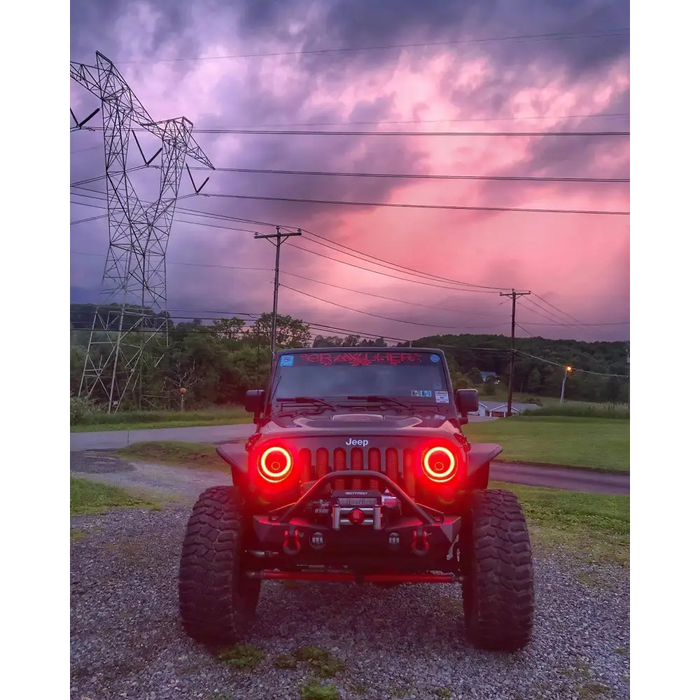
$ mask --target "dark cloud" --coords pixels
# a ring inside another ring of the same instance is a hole
[[[555,0],[531,0],[527,3],[497,2],[493,0],[439,0],[427,3],[422,0],[341,0],[319,3],[276,1],[249,3],[239,19],[241,30],[258,33],[264,39],[273,26],[277,42],[286,40],[298,50],[314,52],[300,57],[300,65],[310,72],[337,80],[340,75],[378,67],[396,65],[401,50],[379,48],[369,51],[352,51],[359,47],[386,47],[399,44],[450,42],[536,35],[591,32],[610,34],[629,25],[629,3],[618,0],[581,0],[563,3]],[[621,33],[614,36],[572,39],[559,36],[548,38],[456,43],[449,48],[459,57],[486,55],[500,66],[515,68],[537,62],[566,69],[573,75],[594,71],[629,52],[629,36]],[[299,34],[291,34],[290,17],[299,17],[300,9],[315,8],[316,21],[308,23]],[[411,48],[415,66],[441,47]],[[341,51],[325,53],[324,49],[336,49]]]

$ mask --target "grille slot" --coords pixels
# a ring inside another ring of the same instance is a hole
[[[326,448],[318,448],[313,456],[312,472],[318,479],[331,471],[339,473],[337,478],[333,479],[333,489],[351,489],[356,490],[365,488],[374,489],[381,488],[378,480],[371,477],[372,471],[385,473],[391,480],[396,482],[408,495],[415,497],[416,488],[415,479],[415,466],[419,457],[414,449],[403,449],[389,448],[385,449],[373,448],[368,449],[354,448],[350,449],[336,448],[331,456]],[[367,471],[367,477],[342,478],[342,471],[348,469]],[[329,456],[332,460],[332,465],[329,465]]]

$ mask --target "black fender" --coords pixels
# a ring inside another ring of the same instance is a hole
[[[487,443],[482,444],[471,444],[471,448],[468,453],[469,457],[469,479],[470,483],[475,484],[477,488],[486,488],[490,475],[490,462],[504,450],[500,445]]]
[[[248,454],[245,448],[245,443],[225,443],[218,446],[216,449],[217,454],[231,467],[231,472],[233,483],[240,488],[244,488],[247,484],[248,478]]]

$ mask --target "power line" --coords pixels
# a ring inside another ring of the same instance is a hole
[[[567,367],[567,365],[542,358],[525,352],[521,350],[516,350],[517,353],[531,358],[532,359],[538,360],[554,366],[565,368]],[[603,373],[582,369],[574,368],[577,373],[582,373],[600,376],[612,376],[629,379],[630,375],[610,373]]]
[[[478,289],[500,291],[504,287],[492,287],[485,285],[477,285],[434,275],[394,263],[385,260],[362,252],[349,246],[333,241],[307,229],[302,230],[313,237],[312,242],[348,256],[382,267],[407,274],[412,274],[428,279],[446,282],[462,286],[474,287],[474,289],[455,288],[432,284],[428,286],[456,291],[474,291]],[[315,255],[362,270],[384,275],[402,281],[427,284],[416,280],[406,279],[360,266],[322,254],[294,244],[290,243],[291,246]],[[262,225],[275,226],[269,222],[246,219],[182,208],[179,210],[199,216],[206,216],[225,220],[248,221]],[[179,222],[205,226],[207,225],[197,222],[184,222],[178,218]],[[95,194],[102,194],[89,188],[79,187]],[[220,227],[224,229],[252,231],[248,229],[233,229],[233,227]],[[340,247],[353,253],[347,253],[336,249]],[[90,197],[101,201],[99,197]],[[80,196],[89,197],[91,196],[80,194]],[[380,263],[371,262],[376,260]]]
[[[573,328],[580,327],[616,326],[621,325],[630,325],[630,321],[617,321],[611,322],[589,323],[546,323],[534,321],[527,321],[527,325],[550,326],[554,326],[559,327],[564,326]]]
[[[464,310],[443,307],[418,303],[345,287],[294,273],[281,270],[281,274],[287,275],[338,289],[385,300],[430,309],[463,314]],[[239,270],[262,271],[272,272],[272,268],[248,266],[237,266],[217,264],[184,262],[178,261],[169,261],[169,265]],[[583,323],[577,325],[593,327],[619,325],[629,325],[630,321],[620,321],[618,322]],[[101,254],[78,251],[70,251],[72,255],[76,255],[96,257],[105,257]],[[527,321],[528,325],[558,326],[575,324],[546,323]],[[494,317],[491,313],[468,311],[468,316],[480,315]],[[200,226],[200,225],[208,226],[199,222],[185,222]],[[236,313],[232,312],[207,311],[207,313]],[[527,333],[530,332],[518,324],[515,324]]]
[[[370,126],[410,124],[464,123],[506,121],[555,120],[576,119],[609,118],[630,118],[630,112],[617,113],[553,115],[549,116],[545,115],[529,116],[507,117],[466,118],[444,119],[391,120],[371,121],[331,122],[316,122],[271,124],[237,125],[230,128],[247,129],[306,127],[338,126],[342,127],[353,126]]]
[[[434,324],[422,323],[388,317],[381,315],[365,311],[363,311],[321,298],[286,285],[280,284],[280,286],[295,292],[322,302],[362,314],[375,317],[394,322],[399,322],[422,327],[428,327],[448,329],[458,329],[459,327]],[[504,325],[502,324],[494,324],[497,325]]]
[[[348,256],[373,264],[378,264],[372,261],[378,261],[383,266],[398,272],[416,275],[430,280],[455,284],[465,287],[487,290],[499,291],[505,288],[464,282],[428,273],[405,266],[368,254],[346,245],[338,242],[306,229],[303,231],[318,240],[312,240],[312,242]],[[351,251],[350,253],[343,252],[346,250]],[[337,248],[345,249],[339,251]]]
[[[629,33],[630,27],[623,27],[610,30],[595,30],[571,32],[556,32],[541,34],[530,34],[499,37],[488,37],[428,42],[358,47],[306,49],[290,51],[241,54],[233,54],[217,56],[183,57],[164,59],[119,60],[115,61],[122,64],[171,63],[178,62],[270,57],[305,55],[317,55],[333,53],[344,53],[366,51],[377,51],[398,49],[461,45],[515,41],[531,41],[600,38],[623,35]]]
[[[269,169],[241,168],[231,168],[219,167],[216,172],[228,172],[246,174],[253,174],[332,177],[345,177],[399,179],[481,181],[508,182],[549,182],[572,183],[630,183],[630,178],[563,177],[513,176],[465,175],[390,173],[343,172]],[[201,165],[189,168],[193,170],[209,170]]]
[[[562,322],[560,318],[556,316],[551,312],[536,302],[529,299],[523,300],[526,304],[525,308],[532,313],[536,314],[536,315],[549,321],[553,321],[558,322],[553,325],[566,326],[571,325],[571,322],[565,321]]]
[[[487,287],[481,289],[482,285],[472,285],[469,283],[459,282],[431,275],[392,263],[383,264],[362,260],[369,263],[395,271],[411,270],[412,272],[407,272],[404,274],[413,274],[431,279],[443,280],[453,282],[462,286],[456,288],[412,279],[408,279],[377,270],[371,269],[329,256],[289,242],[290,246],[314,255],[348,266],[365,271],[399,280],[405,282],[409,282],[446,290],[476,293],[486,293],[495,294],[498,290],[504,288],[494,287],[493,288]],[[204,216],[209,216],[228,221],[230,220],[239,221],[249,221],[256,224],[274,226],[274,224],[250,219],[243,219],[236,217],[231,217],[181,208],[179,211]],[[306,239],[316,244],[321,245],[348,256],[361,260],[359,256],[337,250],[329,245],[312,239]],[[329,240],[303,228],[304,232],[323,240]],[[355,249],[333,241],[332,244],[354,251]],[[383,260],[357,251],[361,255],[378,260]],[[191,224],[200,226],[205,224],[198,222],[186,222]],[[100,194],[99,192],[88,188],[82,188],[94,193]],[[242,230],[231,227],[222,227],[223,229]],[[395,265],[396,268],[404,268],[400,270],[388,265]],[[104,201],[99,198],[93,197],[99,201]],[[80,196],[90,196],[81,194]]]
[[[365,295],[384,300],[430,309],[460,314],[464,314],[465,310],[460,310],[418,303],[377,294],[341,286],[308,277],[291,272],[281,271],[283,274],[305,280],[346,291]],[[471,315],[483,315],[493,317],[491,313],[467,312]]]
[[[107,213],[102,215],[94,216],[73,221],[69,221],[71,226],[89,222],[97,220],[103,218],[107,218]]]
[[[272,268],[259,267],[237,266],[188,262],[168,261],[169,265],[187,266],[212,268],[246,270],[263,271],[272,271]],[[103,254],[78,251],[74,251],[70,250],[71,255],[78,255],[104,258]],[[220,312],[211,312],[215,314]],[[225,312],[229,314],[233,312]]]
[[[103,149],[103,145],[99,145],[86,148],[78,149],[70,151],[70,154],[75,154],[88,151],[99,149]]]
[[[482,290],[463,288],[457,288],[416,280],[408,279],[377,270],[371,269],[332,257],[319,252],[308,249],[291,243],[290,246],[314,255],[348,266],[383,276],[388,277],[402,281],[452,291],[456,291],[474,293],[497,294],[497,292],[493,292]]]
[[[534,296],[561,314],[568,317],[577,322],[579,322],[579,320],[555,306],[550,302],[542,297],[534,293]]]
[[[515,325],[521,330],[527,334],[531,337],[536,337],[535,335],[518,323],[516,321]]]
[[[375,202],[346,201],[279,197],[227,194],[214,193],[202,195],[208,197],[219,197],[243,200],[273,201],[297,203],[351,206],[382,207],[420,209],[466,211],[483,211],[529,213],[554,214],[599,215],[630,216],[630,211],[580,210],[570,210],[539,208],[495,207],[451,205],[441,205]]]
[[[523,132],[501,131],[496,132],[450,131],[396,131],[310,130],[243,128],[196,128],[191,133],[217,135],[223,134],[240,135],[269,135],[292,136],[340,136],[344,137],[367,136],[397,137],[416,136],[449,137],[563,137],[630,137],[630,131],[545,131]],[[105,127],[83,127],[86,131],[100,131]],[[144,127],[135,127],[133,131],[150,131]]]
[[[460,285],[469,285],[471,284],[462,282],[448,278],[444,278],[426,273],[372,256],[340,243],[331,240],[309,230],[304,229],[304,232],[321,240],[317,241],[311,239],[311,242],[327,247],[338,252],[343,252],[344,255],[368,262],[359,256],[363,256],[375,260],[380,261],[382,264],[372,262],[370,263],[380,267],[384,267],[393,271],[408,271],[404,274],[413,274],[427,278],[450,282]],[[476,292],[479,290],[474,289],[456,288],[409,279],[364,267],[342,260],[296,245],[290,244],[290,245],[304,251],[341,264],[395,279],[405,282],[410,282],[447,290],[452,291],[463,291]],[[180,210],[196,216],[202,216],[225,220],[246,221],[261,225],[274,226],[273,223],[256,220],[246,219],[196,210],[181,208]],[[616,322],[592,323],[584,324],[577,321],[577,325],[588,326],[617,325],[623,325],[629,322]],[[332,243],[333,245],[359,254],[355,255],[338,250],[327,244]],[[240,229],[226,226],[228,227],[219,227],[228,230],[232,230],[254,232],[249,229]],[[550,315],[542,317],[548,319],[552,318],[556,321],[559,321],[553,314],[546,309],[543,310]],[[94,194],[104,195],[101,192],[84,187],[79,187]],[[187,222],[177,219],[181,222],[199,226],[208,226],[200,222]],[[79,193],[75,193],[85,197],[89,197],[101,201],[105,201],[101,198]],[[538,308],[543,308],[530,299],[523,299],[523,301],[536,304]],[[486,287],[486,289],[500,290],[504,288],[496,287]],[[540,312],[532,308],[531,311],[541,316]],[[536,322],[530,322],[534,325],[549,325]],[[574,325],[565,323],[550,324],[553,325]],[[533,293],[533,295],[540,299],[539,295]],[[561,313],[567,313],[553,307]],[[471,285],[476,287],[482,287],[482,285]],[[548,304],[552,306],[550,303],[543,299]],[[326,240],[328,243],[321,242]]]

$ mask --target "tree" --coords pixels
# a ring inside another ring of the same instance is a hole
[[[358,335],[353,334],[346,336],[342,343],[342,347],[355,347],[359,346],[360,340],[360,336]]]
[[[231,340],[240,338],[242,334],[245,324],[245,320],[235,317],[228,319],[218,319],[213,322],[212,327],[214,333],[221,338]]]
[[[290,316],[277,316],[276,345],[277,349],[308,347],[311,342],[311,335],[308,325],[299,319],[295,319]],[[260,316],[248,332],[249,337],[257,344],[270,344],[272,325],[272,314],[267,313]]]
[[[542,378],[539,371],[535,366],[530,372],[527,377],[526,387],[528,391],[534,392],[538,391],[542,382]]]
[[[469,371],[467,375],[470,380],[474,386],[482,385],[483,381],[481,371],[476,367],[472,367]]]
[[[317,335],[314,340],[312,347],[317,348],[337,347],[342,346],[343,342],[343,338],[339,336],[329,336]]]
[[[448,370],[450,374],[451,382],[454,390],[469,388],[473,388],[473,384],[467,375],[463,373],[457,364],[454,358],[448,356],[447,361]]]
[[[482,392],[485,396],[491,396],[495,395],[496,391],[495,389],[495,385],[493,381],[488,380],[483,383]]]
[[[606,381],[603,393],[603,397],[605,401],[614,404],[620,402],[622,394],[622,383],[619,377],[615,376],[610,376]]]

